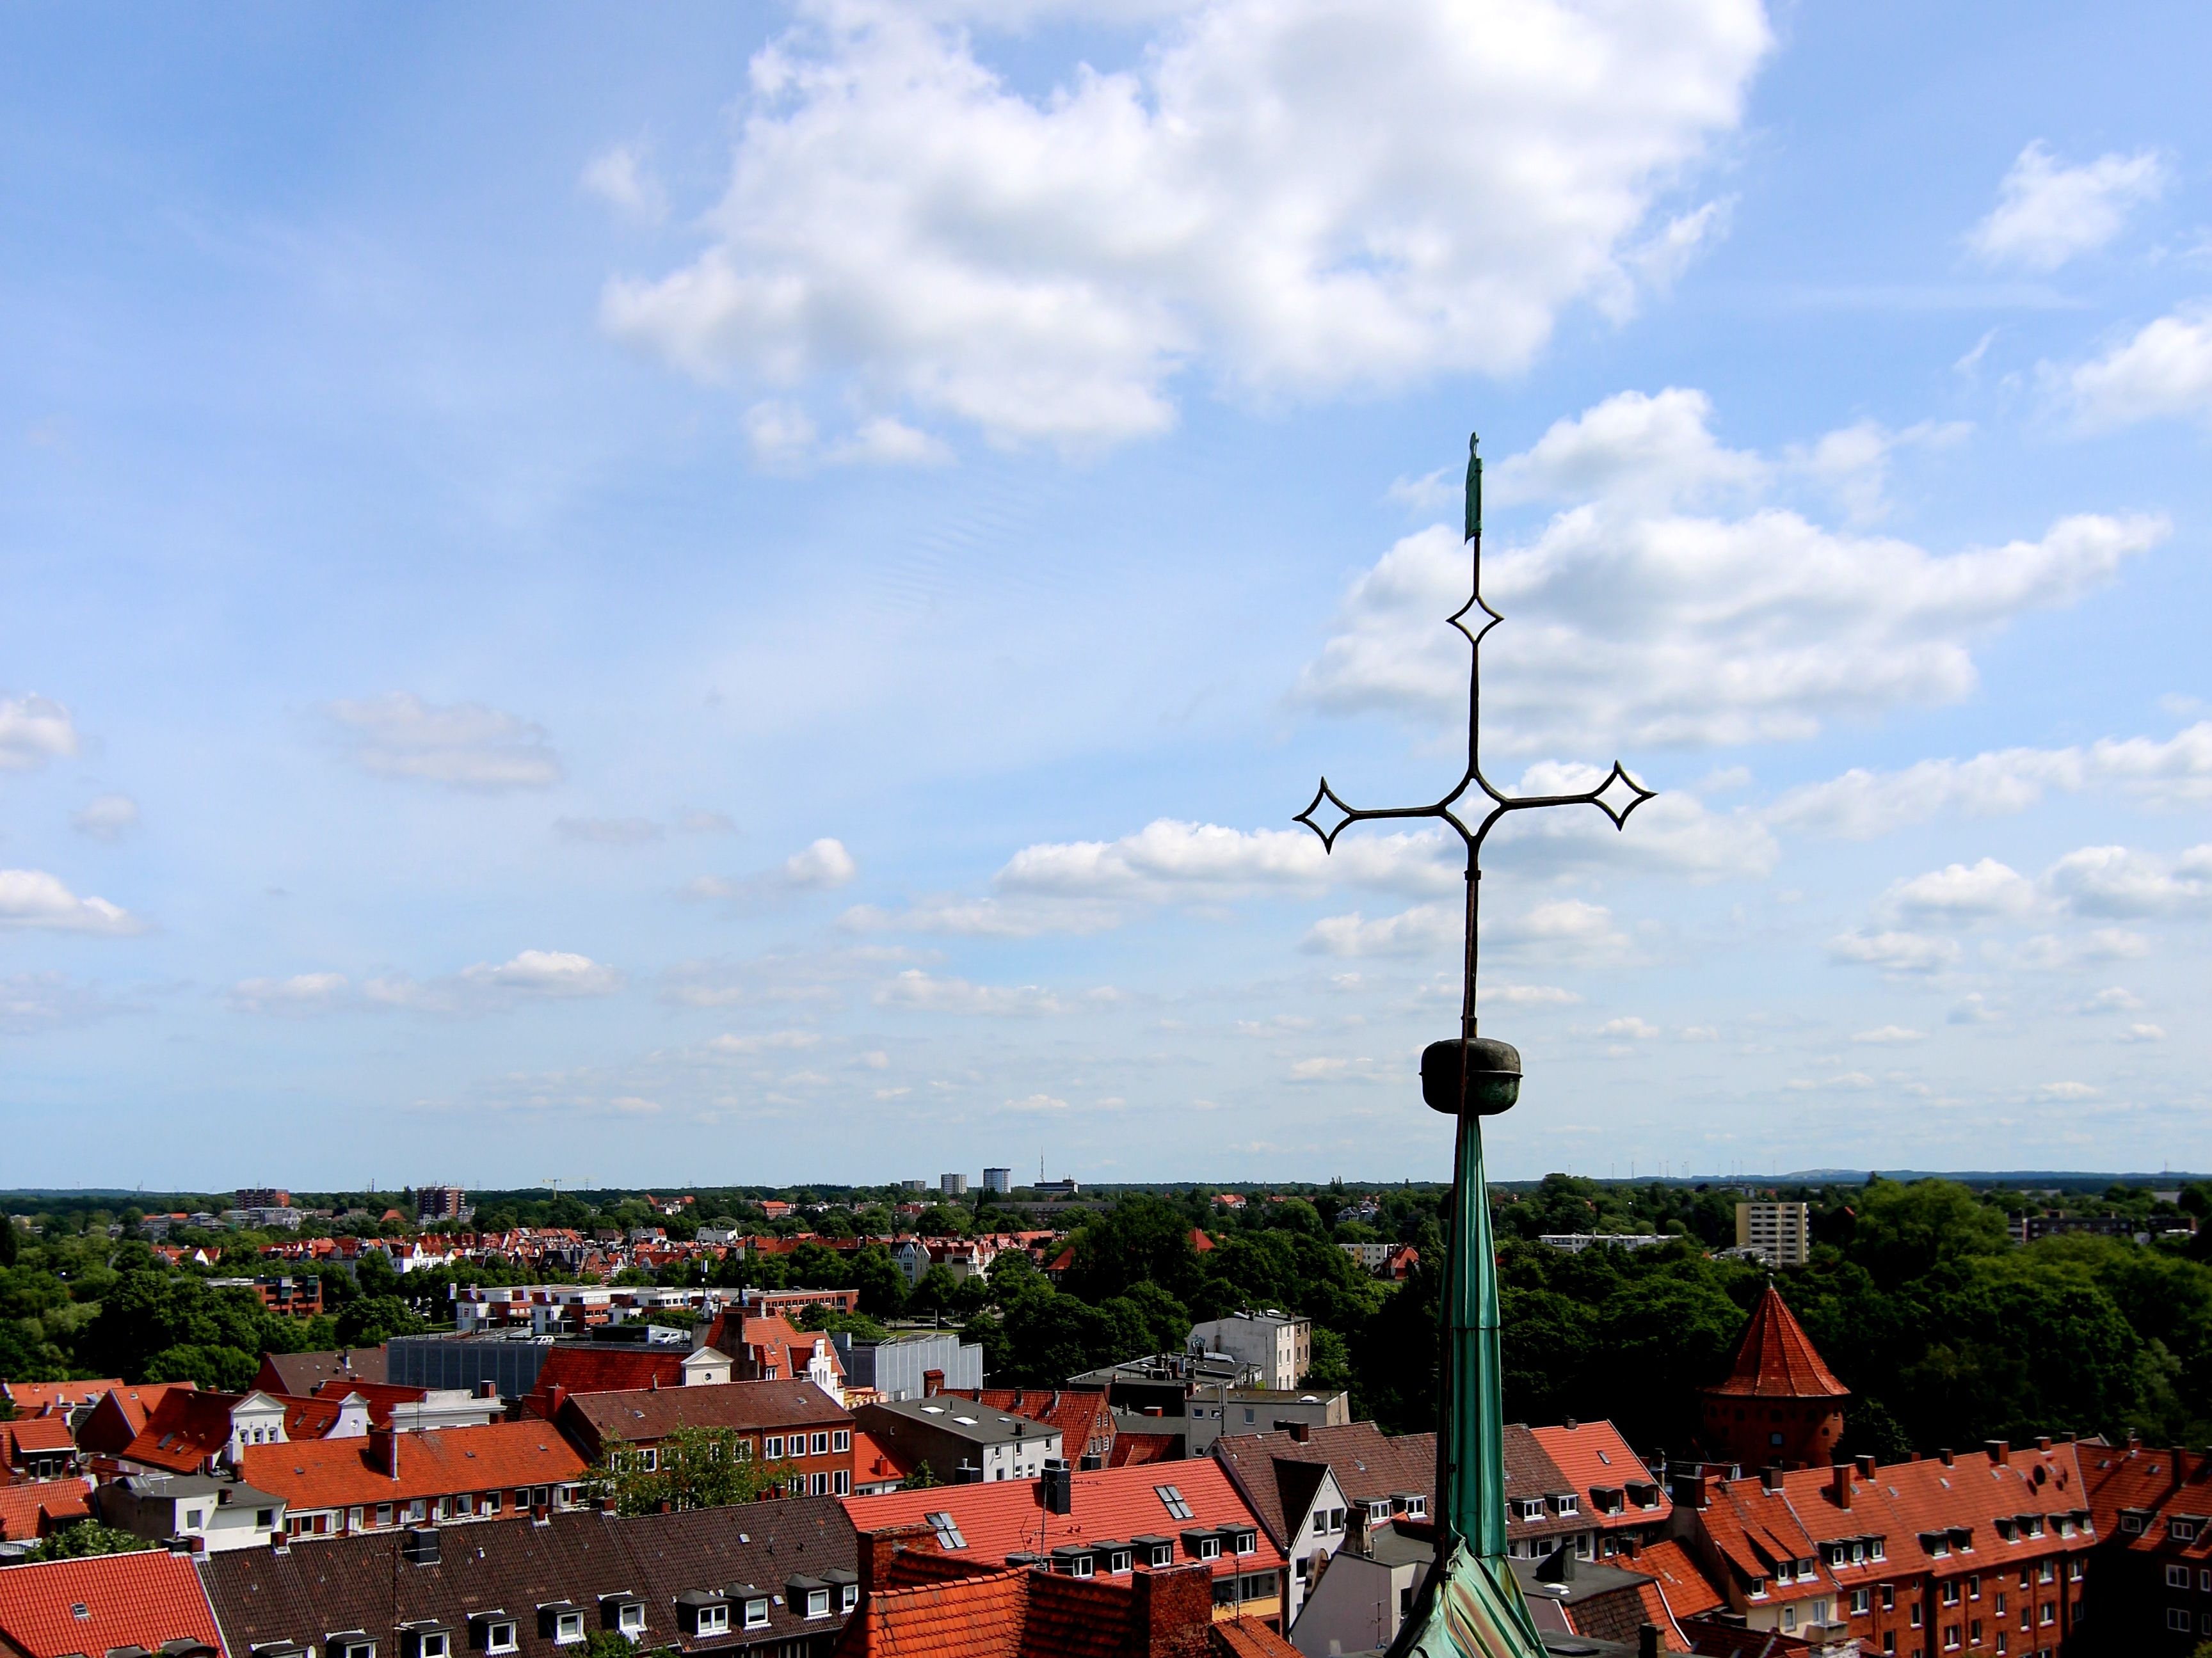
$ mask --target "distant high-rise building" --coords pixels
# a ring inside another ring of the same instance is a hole
[[[293,1206],[291,1195],[288,1190],[282,1188],[237,1188],[234,1193],[234,1206],[240,1210],[282,1209]]]
[[[1048,1181],[1040,1179],[1031,1189],[1042,1195],[1073,1197],[1079,1194],[1079,1182],[1072,1177],[1064,1177],[1058,1180]]]
[[[940,1176],[940,1191],[943,1195],[964,1195],[968,1190],[968,1181],[965,1174],[946,1173]]]
[[[987,1168],[983,1170],[982,1188],[986,1193],[1006,1193],[1011,1191],[1011,1169],[1007,1168]]]
[[[919,1193],[926,1190],[927,1183],[925,1180],[919,1178],[908,1178],[900,1180],[899,1185],[902,1191],[911,1193]]]
[[[465,1208],[465,1193],[461,1187],[430,1186],[416,1189],[416,1216],[418,1223],[428,1223],[462,1218]]]
[[[1809,1260],[1809,1206],[1805,1202],[1740,1201],[1735,1205],[1737,1246],[1756,1252],[1771,1266],[1802,1266]]]

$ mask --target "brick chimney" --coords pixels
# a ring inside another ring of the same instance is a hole
[[[1954,1452],[1950,1448],[1942,1448],[1938,1453],[1939,1459],[1942,1466],[1948,1467],[1955,1466],[1955,1459]]]
[[[1303,1443],[1310,1442],[1310,1426],[1307,1423],[1293,1421],[1285,1424],[1287,1432],[1295,1442]]]
[[[380,1428],[372,1427],[368,1436],[372,1463],[380,1471],[396,1481],[399,1476],[399,1442],[404,1435],[389,1426]]]
[[[886,1581],[893,1557],[904,1547],[937,1552],[933,1528],[926,1523],[918,1521],[859,1533],[856,1565],[861,1603],[865,1606],[876,1588]]]
[[[1711,1476],[1701,1473],[1692,1474],[1677,1475],[1673,1481],[1673,1500],[1678,1505],[1697,1509],[1703,1509],[1710,1507],[1711,1490]]]
[[[942,1369],[926,1369],[922,1374],[924,1398],[933,1398],[939,1396],[944,1391],[945,1374]]]
[[[1869,1480],[1875,1479],[1878,1466],[1876,1459],[1872,1454],[1860,1454],[1856,1460],[1856,1468],[1861,1478]]]
[[[556,1382],[549,1388],[547,1397],[547,1419],[551,1420],[556,1418],[568,1395],[568,1389],[564,1385]]]
[[[1188,1563],[1174,1568],[1139,1570],[1133,1575],[1131,1613],[1122,1649],[1124,1658],[1206,1658],[1210,1651],[1212,1625],[1212,1574],[1205,1563]]]
[[[2002,1439],[1990,1439],[1985,1442],[1985,1448],[1990,1463],[1994,1466],[2006,1466],[2008,1462],[2009,1444],[2008,1441]]]
[[[1852,1467],[1848,1463],[1838,1463],[1833,1466],[1831,1490],[1832,1499],[1838,1509],[1848,1511],[1851,1507],[1852,1497]]]
[[[1784,1469],[1779,1463],[1770,1463],[1762,1470],[1761,1481],[1763,1489],[1769,1492],[1779,1491],[1784,1486]]]

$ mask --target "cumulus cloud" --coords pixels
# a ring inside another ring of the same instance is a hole
[[[1322,919],[1310,928],[1300,946],[1308,951],[1340,957],[1376,957],[1423,955],[1444,949],[1463,938],[1464,918],[1458,909],[1433,904],[1416,907],[1397,914],[1369,920],[1358,912]]]
[[[1503,752],[1596,745],[1727,744],[1811,737],[1830,717],[1956,701],[1978,683],[1970,645],[2026,610],[2070,604],[2167,534],[2161,518],[2085,514],[2059,519],[2039,538],[1938,556],[1901,539],[1824,529],[1795,511],[1768,506],[1728,517],[1675,506],[1664,482],[1707,412],[1698,401],[1588,429],[1598,410],[1525,479],[1555,476],[1601,492],[1554,515],[1530,542],[1486,556],[1485,597],[1512,621],[1486,647],[1485,732]],[[1441,722],[1463,715],[1468,655],[1465,641],[1443,622],[1465,601],[1468,562],[1456,525],[1437,525],[1402,538],[1346,593],[1328,641],[1297,682],[1301,701],[1335,714],[1390,709]],[[1711,445],[1690,471],[1717,486],[1747,484],[1753,474]]]
[[[1602,1036],[1635,1040],[1654,1040],[1662,1034],[1661,1028],[1635,1016],[1624,1016],[1608,1021],[1600,1026],[1597,1034]]]
[[[756,901],[801,893],[834,890],[850,883],[858,875],[857,863],[839,840],[825,837],[816,840],[772,871],[745,876],[701,876],[686,884],[684,896],[698,899],[739,902]]]
[[[0,1035],[23,1035],[85,1023],[119,1011],[116,1005],[94,987],[49,970],[0,975]]]
[[[2045,878],[2057,899],[2077,914],[2107,917],[2169,916],[2202,912],[2212,898],[2212,844],[2196,847],[2170,860],[2115,846],[2084,847],[2057,860]]]
[[[2047,793],[2075,793],[2093,784],[2116,786],[2148,805],[2166,807],[2212,802],[2212,722],[2200,722],[2169,738],[2103,739],[2089,746],[2046,750],[2024,748],[1986,752],[1966,760],[1930,759],[1892,774],[1855,769],[1830,780],[1791,790],[1763,816],[1773,826],[1862,840],[1954,811],[1972,817],[2011,814],[2037,805]]]
[[[335,701],[326,710],[353,762],[373,776],[430,782],[465,790],[490,791],[549,786],[562,779],[562,767],[543,728],[514,714],[477,703],[434,706],[411,693],[394,692],[376,698]]]
[[[145,931],[144,921],[102,897],[76,896],[58,877],[46,872],[21,869],[0,869],[0,927],[66,932],[109,936],[124,936]]]
[[[1954,964],[1961,954],[1958,944],[1950,939],[1905,931],[1890,931],[1871,934],[1860,932],[1841,935],[1830,941],[1829,952],[1835,960],[1875,967],[1890,975],[1923,975],[1940,971]]]
[[[2145,1023],[2138,1023],[2129,1025],[2119,1035],[2118,1040],[2131,1043],[2154,1042],[2165,1041],[2166,1034],[2162,1028],[2155,1024]]]
[[[28,770],[40,768],[53,759],[72,756],[79,749],[79,737],[69,710],[60,703],[38,695],[0,697],[0,770]]]
[[[229,993],[230,1005],[238,1011],[255,1014],[295,1017],[331,1011],[359,1004],[359,997],[347,976],[337,972],[309,972],[283,978],[251,978],[235,984]]]
[[[2155,320],[2104,355],[2075,367],[2062,380],[2063,392],[2079,422],[2089,429],[2106,429],[2158,418],[2212,417],[2212,305],[2199,301]]]
[[[1925,1040],[1925,1032],[1894,1024],[1887,1024],[1853,1035],[1851,1041],[1855,1043],[1869,1045],[1898,1045],[1912,1043]]]
[[[2035,884],[2005,865],[1985,857],[1971,866],[1960,864],[1898,883],[1887,893],[1884,902],[1890,913],[1907,921],[1934,920],[1966,920],[2021,915],[2033,908],[2036,898]]]
[[[608,330],[696,377],[787,390],[826,379],[877,415],[901,404],[976,426],[995,440],[1091,444],[1157,434],[1174,422],[1174,380],[1188,367],[1255,395],[1317,395],[1449,372],[1517,373],[1544,344],[1563,307],[1592,301],[1617,314],[1720,227],[1720,214],[1698,206],[1654,223],[1661,195],[1740,120],[1746,89],[1771,39],[1755,0],[1666,0],[1646,7],[1585,9],[1549,0],[1412,1],[1377,11],[1320,1],[1211,0],[1161,33],[1128,73],[1080,69],[1042,97],[1024,96],[977,57],[974,39],[912,7],[817,4],[755,58],[727,193],[707,220],[710,244],[676,271],[611,282],[601,313]]]
[[[1160,818],[1136,833],[1115,841],[1040,844],[1019,850],[998,873],[994,884],[1005,892],[1071,897],[1118,898],[1163,902],[1183,896],[1218,898],[1270,890],[1315,890],[1339,882],[1406,892],[1434,893],[1457,889],[1464,873],[1456,848],[1440,831],[1347,834],[1332,854],[1304,827],[1248,830]]]
[[[908,969],[878,987],[874,999],[879,1005],[963,1016],[1031,1016],[1066,1011],[1066,1004],[1048,991],[1036,986],[1005,987],[980,985],[958,978],[934,976],[919,969]]]
[[[1576,993],[1559,987],[1510,984],[1481,984],[1478,990],[1478,1001],[1486,1000],[1514,1006],[1562,1006],[1579,1004],[1583,999]]]
[[[646,147],[641,143],[617,144],[589,160],[578,179],[580,187],[611,205],[624,216],[647,224],[659,223],[667,215],[666,192],[647,162]]]
[[[2079,166],[2064,166],[2039,139],[2025,146],[2000,185],[1997,205],[1969,233],[1968,244],[1986,263],[2017,264],[2040,270],[2054,270],[2076,256],[2104,246],[2120,233],[2131,210],[2160,195],[2169,171],[2161,155],[2147,149],[2128,156],[2112,152]]]
[[[482,1014],[531,1001],[557,1000],[608,995],[622,988],[623,978],[617,969],[578,953],[526,949],[504,963],[479,963],[452,975],[421,981],[404,974],[384,975],[367,981],[360,989],[367,1005],[446,1015]]]
[[[1983,953],[1993,965],[2031,971],[2065,971],[2086,965],[2140,958],[2150,953],[2150,941],[2141,934],[2118,928],[2103,928],[2073,937],[2046,933],[2036,935],[2015,944],[1985,944]]]
[[[121,839],[140,823],[140,811],[132,798],[118,793],[97,796],[71,817],[71,824],[78,832],[94,839],[111,842]]]
[[[817,1032],[802,1029],[793,1029],[741,1035],[726,1033],[710,1039],[702,1045],[702,1052],[715,1058],[745,1058],[772,1052],[805,1049],[818,1046],[822,1039]]]

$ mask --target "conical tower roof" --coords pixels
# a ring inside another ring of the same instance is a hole
[[[1752,1315],[1729,1377],[1705,1391],[1711,1394],[1778,1398],[1842,1398],[1850,1392],[1830,1371],[1771,1280]]]

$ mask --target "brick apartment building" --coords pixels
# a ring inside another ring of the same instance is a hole
[[[2085,1441],[2076,1448],[2088,1485],[2098,1540],[2089,1575],[2089,1609],[2100,1652],[2140,1654],[2148,1658],[2188,1658],[2200,1642],[2212,1638],[2212,1453],[2146,1446],[2131,1437],[2120,1446]]]
[[[792,1495],[842,1496],[850,1493],[854,1467],[854,1415],[811,1381],[786,1379],[569,1395],[559,1410],[556,1423],[586,1462],[596,1463],[617,1444],[651,1468],[659,1443],[676,1430],[689,1428],[728,1430],[738,1435],[744,1455],[762,1462],[789,1465],[788,1490]]]

